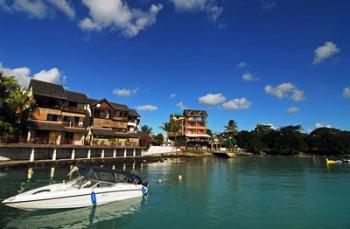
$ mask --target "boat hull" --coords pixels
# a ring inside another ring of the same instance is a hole
[[[96,205],[101,205],[105,204],[133,198],[142,197],[144,194],[143,188],[146,188],[139,185],[131,185],[131,184],[126,187],[98,188],[93,190],[89,189],[79,189],[71,191],[60,192],[56,193],[45,193],[41,195],[19,195],[8,199],[2,202],[7,206],[25,210],[55,209],[66,209],[88,207]]]

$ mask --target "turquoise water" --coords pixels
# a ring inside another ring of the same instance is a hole
[[[176,160],[168,160],[162,163],[136,165],[135,171],[151,183],[151,193],[147,199],[138,199],[102,206],[95,209],[90,208],[60,211],[43,211],[29,212],[9,208],[0,204],[0,228],[131,228],[267,228],[350,228],[350,181],[350,165],[334,165],[327,168],[323,158],[303,158],[271,157],[258,158],[243,157],[235,159],[226,159],[208,158]],[[64,167],[55,169],[54,178],[50,181],[50,168],[34,168],[31,180],[27,180],[27,169],[4,171],[0,173],[0,200],[21,191],[63,180],[69,169]],[[183,177],[182,181],[177,180],[180,173]],[[127,169],[132,169],[132,165],[126,165]],[[162,179],[162,183],[158,184],[157,179]],[[123,164],[116,167],[121,169]],[[105,168],[113,165],[104,165]]]

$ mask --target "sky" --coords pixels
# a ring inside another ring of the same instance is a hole
[[[208,127],[215,132],[220,132],[230,119],[236,120],[240,130],[252,130],[257,123],[271,124],[276,127],[293,124],[301,124],[306,132],[324,126],[350,130],[349,116],[350,112],[350,1],[339,0],[159,0],[0,0],[0,70],[9,75],[14,75],[24,88],[31,78],[62,84],[70,90],[82,92],[93,98],[103,98],[135,108],[142,116],[142,124],[150,125],[157,133],[162,122],[168,121],[169,115],[187,108],[208,110]]]

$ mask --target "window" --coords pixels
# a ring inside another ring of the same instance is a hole
[[[47,121],[57,121],[58,119],[58,115],[56,115],[48,114],[47,117]]]

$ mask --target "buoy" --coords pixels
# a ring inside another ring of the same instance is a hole
[[[178,175],[178,180],[181,181],[182,179],[182,175]]]
[[[162,183],[162,179],[158,179],[157,182],[158,184]]]

